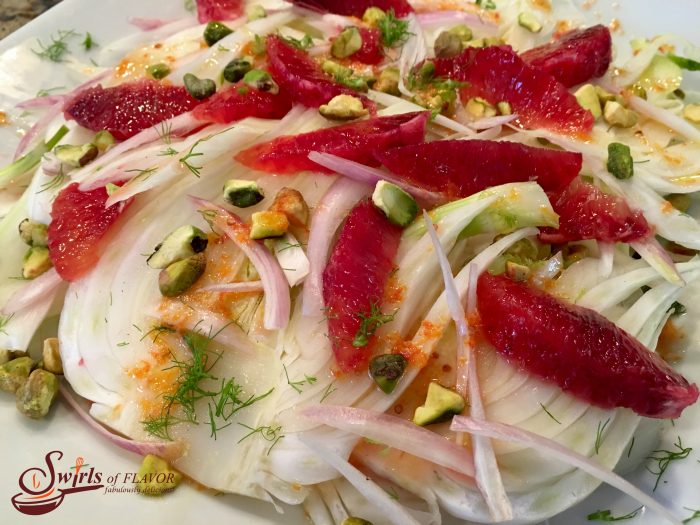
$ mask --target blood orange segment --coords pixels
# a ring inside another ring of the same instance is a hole
[[[187,91],[184,87],[164,84],[156,81],[143,79],[108,88],[97,86],[79,92],[66,106],[64,113],[66,119],[74,119],[80,125],[93,131],[108,130],[117,140],[124,140],[149,127],[193,109],[199,103]]]
[[[197,7],[198,21],[202,24],[210,21],[227,20],[238,18],[243,14],[243,0],[196,0]]]
[[[406,0],[291,0],[294,4],[314,10],[348,16],[362,17],[366,9],[370,7],[377,7],[385,11],[392,9],[397,17],[403,17],[414,10]]]
[[[687,406],[697,401],[699,393],[696,385],[692,385],[657,355],[649,351],[637,340],[595,311],[566,303],[525,283],[517,283],[503,276],[493,276],[485,272],[479,277],[477,293],[478,306],[484,333],[496,350],[512,363],[534,375],[557,384],[565,391],[596,406],[604,408],[626,407],[643,416],[658,418],[677,418]]]
[[[312,151],[326,152],[348,159],[363,163],[377,165],[372,152],[397,146],[423,142],[429,112],[416,112],[384,117],[379,117],[292,136],[283,136],[266,143],[259,144],[238,153],[234,158],[248,167],[262,171],[281,174],[291,174],[306,170],[331,172],[308,159],[308,154]]]
[[[218,92],[193,110],[193,116],[200,120],[224,124],[234,122],[249,117],[254,117],[266,119],[280,119],[291,109],[291,101],[284,93],[273,94],[246,87],[240,83],[230,89]]]
[[[554,210],[560,216],[559,229],[545,228],[541,230],[540,238],[543,242],[556,243],[588,239],[595,239],[606,242],[632,242],[648,237],[653,231],[640,211],[634,210],[620,197],[607,194],[591,184],[576,179],[562,192],[550,198]]]
[[[86,192],[79,191],[77,183],[72,183],[60,192],[53,203],[51,214],[52,219],[48,227],[48,245],[50,257],[59,275],[66,281],[76,281],[90,271],[98,261],[101,253],[101,241],[111,226],[121,214],[124,205],[117,204],[105,209],[108,194],[104,187]]]
[[[578,175],[583,160],[580,154],[532,147],[510,142],[477,140],[444,140],[375,151],[376,158],[392,172],[423,188],[433,191],[443,193],[452,198],[465,197],[492,186],[513,182],[537,181],[545,191],[561,191]]]
[[[571,135],[584,135],[590,132],[594,123],[594,117],[579,105],[575,97],[560,83],[547,73],[528,66],[509,46],[493,46],[484,48],[469,47],[456,57],[435,59],[435,75],[467,83],[461,90],[464,101],[472,97],[482,97],[494,105],[505,100],[509,103],[523,125],[530,128],[543,128]]]
[[[267,37],[267,50],[269,71],[282,90],[290,94],[294,101],[309,107],[318,107],[338,95],[345,94],[360,96],[357,92],[336,82],[322,71],[318,63],[313,60],[307,53],[287,43],[277,35]]]
[[[400,241],[401,229],[391,223],[370,201],[366,200],[357,205],[350,213],[342,230],[323,274],[323,295],[328,321],[329,335],[337,364],[343,372],[358,371],[366,369],[370,354],[373,337],[369,338],[368,345],[353,347],[353,341],[362,323],[361,315],[366,315],[381,307],[384,291]]]
[[[606,72],[612,59],[612,42],[609,29],[602,25],[596,25],[589,28],[570,31],[566,33],[554,42],[531,49],[521,54],[521,58],[528,64],[534,68],[548,73],[568,88],[601,76]]]

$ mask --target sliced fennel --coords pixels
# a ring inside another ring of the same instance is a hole
[[[23,178],[22,176],[37,166],[44,154],[53,149],[70,130],[64,125],[47,141],[40,144],[8,166],[0,169],[0,190],[2,190],[19,183]]]

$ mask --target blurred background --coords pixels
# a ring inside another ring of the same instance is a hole
[[[45,11],[62,0],[0,0],[0,40]]]

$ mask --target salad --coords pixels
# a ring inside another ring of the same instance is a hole
[[[118,446],[145,457],[142,472],[178,472],[154,492],[172,489],[182,475],[213,490],[301,506],[314,524],[434,524],[446,516],[477,523],[537,523],[559,515],[606,483],[635,500],[627,511],[600,509],[586,518],[605,521],[642,517],[649,523],[686,523],[700,512],[654,497],[670,465],[693,451],[680,438],[670,451],[655,444],[658,423],[682,419],[698,400],[697,379],[675,369],[684,359],[678,324],[694,314],[686,299],[700,275],[700,225],[693,215],[700,122],[700,96],[683,81],[700,69],[700,51],[672,35],[613,42],[609,26],[581,26],[582,12],[568,1],[489,1],[444,3],[398,0],[309,0],[253,2],[198,0],[191,15],[180,20],[131,19],[141,31],[101,53],[92,35],[65,31],[33,45],[34,59],[66,66],[75,83],[19,102],[1,114],[11,123],[29,121],[12,160],[0,171],[2,262],[0,266],[0,387],[15,396],[18,410],[32,419],[43,418],[60,395],[95,432]],[[647,462],[654,490],[641,490],[613,469]],[[82,42],[90,66],[70,57],[70,46]]]

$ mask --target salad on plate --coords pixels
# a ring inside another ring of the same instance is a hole
[[[700,95],[683,81],[700,69],[700,49],[676,36],[621,39],[619,25],[585,25],[584,8],[565,0],[436,2],[425,0],[198,0],[184,19],[130,19],[139,32],[100,51],[90,35],[65,31],[27,51],[32,60],[56,63],[70,71],[74,84],[28,97],[12,85],[13,106],[3,107],[2,119],[23,129],[13,159],[1,169],[0,384],[24,415],[39,420],[61,396],[97,435],[145,458],[141,472],[176,471],[206,488],[302,507],[313,524],[439,524],[443,516],[469,523],[539,523],[562,513],[606,483],[627,496],[629,511],[601,509],[586,519],[606,521],[644,517],[645,523],[685,523],[699,516],[688,501],[665,501],[654,494],[670,464],[692,452],[679,438],[670,451],[657,445],[659,424],[681,420],[698,400],[697,374],[678,370],[686,356],[683,329],[700,314],[691,300],[700,274],[700,224],[694,216],[700,154]],[[654,490],[639,487],[617,472],[649,461]],[[70,57],[68,43],[83,39],[91,64]],[[150,487],[150,494],[172,489],[180,475]]]

